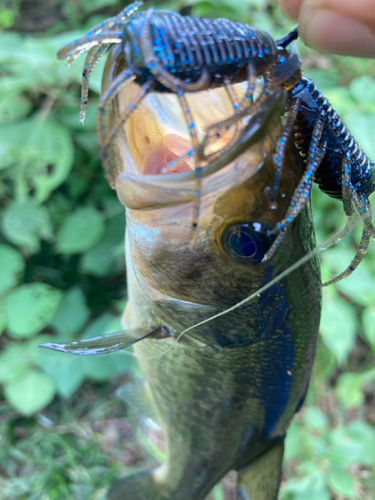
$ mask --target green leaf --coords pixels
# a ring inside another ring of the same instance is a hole
[[[375,429],[369,424],[362,420],[357,420],[349,422],[347,429],[348,436],[353,440],[360,449],[356,458],[357,462],[365,466],[370,466],[375,464]]]
[[[362,319],[362,323],[363,327],[364,335],[370,346],[375,353],[375,308],[366,308],[363,312]]]
[[[104,232],[104,222],[103,217],[99,211],[89,205],[88,207],[81,208],[67,218],[64,224],[58,233],[57,244],[57,248],[58,252],[69,254],[85,252],[96,244]]]
[[[323,303],[321,326],[321,334],[325,344],[335,356],[339,363],[343,363],[354,345],[356,325],[356,318],[355,313],[349,304],[337,298],[334,300],[328,298]]]
[[[333,451],[329,453],[330,462],[342,466],[348,466],[352,464],[359,463],[365,465],[372,464],[375,456],[375,449],[371,447],[374,443],[374,435],[372,438],[362,436],[360,426],[358,429],[350,424],[349,428],[341,427],[332,430],[328,436],[330,447]]]
[[[375,116],[372,114],[366,114],[353,111],[345,114],[345,122],[351,132],[356,139],[359,145],[374,162],[375,158],[375,144],[374,144],[372,131],[374,130],[375,126]]]
[[[29,416],[37,412],[42,409],[51,402],[55,394],[55,389],[52,380],[45,374],[35,371],[27,371],[22,378],[18,378],[12,381],[5,386],[5,396],[10,405],[22,414],[22,415]]]
[[[7,96],[0,99],[0,124],[8,125],[12,122],[24,117],[31,111],[32,107],[32,102],[24,96],[20,95],[9,97]]]
[[[351,94],[357,102],[363,104],[367,105],[370,103],[375,103],[375,94],[374,81],[373,77],[368,76],[364,74],[363,76],[353,79],[349,85],[349,90]]]
[[[375,296],[374,277],[366,266],[366,262],[363,262],[352,275],[347,278],[340,281],[336,285],[340,292],[349,297],[354,303],[365,306],[373,306],[375,302]]]
[[[15,10],[11,9],[2,8],[0,11],[0,30],[5,29],[12,27],[15,22],[16,18],[16,14]]]
[[[30,351],[27,346],[23,344],[13,343],[6,348],[0,355],[0,382],[7,383],[14,379],[18,378],[28,370],[32,363],[33,359]]]
[[[2,230],[4,235],[10,242],[22,247],[29,253],[36,253],[39,249],[40,243],[40,239],[48,240],[52,240],[52,229],[47,209],[37,205],[33,201],[19,202],[15,201],[10,203],[4,211],[2,219]]]
[[[344,469],[333,466],[331,466],[328,475],[328,483],[330,487],[336,494],[344,496],[347,499],[355,498],[354,482],[349,472],[345,471]]]
[[[79,357],[69,356],[63,354],[36,348],[35,361],[50,378],[54,383],[58,394],[64,398],[70,398],[79,387],[84,380],[85,377],[84,368]]]
[[[20,275],[24,270],[25,264],[22,255],[10,246],[0,244],[0,295],[16,285],[19,279]]]
[[[73,162],[73,146],[69,132],[65,127],[50,120],[44,120],[33,118],[25,121],[4,127],[0,127],[0,164],[2,168],[13,167],[11,172],[16,184],[16,192],[19,199],[28,195],[31,190],[35,190],[35,200],[40,203],[48,198],[51,192],[65,180],[69,173]]]
[[[7,320],[6,309],[4,301],[0,301],[0,335],[5,329],[7,324]]]
[[[22,338],[33,336],[47,326],[51,321],[55,313],[62,296],[62,292],[46,284],[40,283],[33,283],[24,285],[12,291],[6,299],[6,305],[8,320],[9,335]]]
[[[332,106],[340,116],[347,112],[352,111],[356,104],[351,97],[348,87],[334,87],[324,91],[324,95],[329,101]]]
[[[213,488],[212,493],[213,500],[224,500],[224,494],[223,487],[219,484],[218,484]]]
[[[287,481],[286,485],[282,489],[282,498],[286,499],[297,500],[329,500],[330,496],[325,484],[323,473],[317,470],[304,477]]]
[[[303,416],[305,424],[312,430],[326,430],[329,426],[329,422],[327,416],[319,408],[310,406],[312,407],[305,407],[303,411]]]
[[[362,388],[363,383],[362,378],[360,374],[350,373],[345,373],[340,376],[336,385],[335,391],[339,401],[343,406],[345,408],[357,408],[362,405],[364,400],[364,396]]]
[[[124,214],[122,213],[108,219],[106,224],[104,233],[100,241],[96,245],[83,255],[80,264],[80,268],[83,273],[89,274],[100,277],[105,276],[116,271],[123,269],[124,265],[123,249],[121,251],[121,257],[116,259],[117,248],[119,244],[123,247],[125,225]]]
[[[55,328],[58,333],[62,335],[68,335],[70,336],[76,333],[82,328],[89,318],[90,311],[86,304],[85,297],[80,287],[74,287],[65,293],[59,305],[55,315],[50,325]]]
[[[294,421],[292,421],[287,433],[286,437],[285,446],[285,451],[284,455],[286,462],[296,457],[301,457],[302,450],[303,436],[301,426]]]

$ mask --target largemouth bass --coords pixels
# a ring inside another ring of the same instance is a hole
[[[185,123],[184,113],[175,94],[150,91],[126,120],[120,118],[131,107],[140,91],[137,82],[131,78],[117,89],[108,109],[99,118],[100,126],[111,130],[116,122],[116,132],[105,145],[104,167],[126,211],[126,257],[129,300],[123,317],[124,331],[106,337],[63,344],[47,344],[50,348],[78,354],[89,354],[110,352],[132,344],[145,378],[143,386],[130,385],[122,391],[130,403],[158,423],[164,436],[166,460],[157,469],[133,474],[114,483],[108,493],[108,500],[203,500],[229,470],[238,470],[238,498],[242,500],[276,500],[279,488],[285,435],[290,422],[303,403],[312,369],[319,326],[321,306],[320,266],[315,258],[306,262],[251,301],[232,310],[233,306],[260,289],[313,250],[315,243],[310,204],[306,205],[292,223],[274,254],[266,262],[261,261],[276,238],[269,232],[285,215],[304,169],[292,141],[288,141],[276,197],[269,201],[275,175],[274,152],[283,128],[278,107],[264,106],[260,127],[255,127],[256,116],[244,122],[230,122],[225,132],[208,140],[208,153],[219,162],[209,175],[202,175],[199,194],[199,215],[193,237],[191,221],[196,201],[196,183],[192,136]],[[194,119],[198,139],[217,123],[224,122],[233,112],[233,103],[224,87],[188,94],[189,112]],[[124,68],[120,47],[116,47],[108,57],[103,82],[103,97]],[[246,93],[246,85],[231,85],[231,91],[240,100]]]

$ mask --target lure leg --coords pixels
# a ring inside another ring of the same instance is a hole
[[[277,194],[279,186],[281,173],[285,158],[285,153],[288,141],[292,132],[293,128],[301,102],[298,98],[297,98],[288,114],[284,130],[276,145],[276,150],[273,156],[273,160],[275,165],[275,171],[274,184],[271,193],[270,201],[273,202]]]
[[[289,207],[283,220],[278,223],[272,231],[272,234],[279,234],[270,249],[265,256],[263,260],[264,261],[271,257],[276,249],[277,249],[284,236],[286,231],[291,223],[298,215],[305,205],[311,193],[313,178],[324,156],[326,148],[326,144],[319,146],[324,124],[324,119],[319,119],[316,124],[313,133],[308,155],[309,161],[306,170],[297,187],[293,196]]]
[[[102,56],[112,44],[119,44],[123,41],[121,35],[125,26],[142,3],[137,1],[124,9],[117,15],[102,22],[95,26],[84,36],[67,45],[60,50],[57,55],[59,59],[68,59],[68,66],[74,62],[82,53],[89,51],[85,60],[82,76],[80,120],[83,124],[85,118],[90,80],[93,71],[96,65]]]
[[[182,91],[178,91],[177,94],[180,104],[184,112],[184,115],[188,126],[193,148],[193,154],[195,162],[195,169],[196,175],[195,186],[196,194],[194,202],[194,209],[192,223],[192,242],[193,242],[198,224],[200,205],[201,188],[202,174],[201,176],[202,167],[198,153],[198,148],[199,144],[195,125],[184,93]]]
[[[233,139],[225,146],[220,150],[215,152],[210,155],[205,155],[204,150],[206,147],[209,140],[216,137],[220,137],[221,133],[234,125],[238,126],[241,119],[256,113],[262,113],[267,104],[274,99],[275,93],[273,92],[267,92],[267,97],[264,99],[258,99],[255,104],[252,100],[253,98],[253,94],[249,95],[246,99],[243,100],[238,109],[237,112],[228,118],[206,128],[206,134],[200,146],[200,154],[205,161],[212,161],[223,154],[226,151],[231,148],[238,138],[239,133],[235,133]],[[249,84],[248,91],[253,88],[253,84]],[[246,107],[246,101],[249,101],[247,105]],[[242,132],[243,128],[238,131]]]
[[[284,449],[284,441],[278,443],[252,463],[238,471],[237,500],[277,500],[278,493],[281,480],[282,470],[282,464]]]
[[[351,164],[349,159],[344,157],[342,163],[342,192],[343,206],[345,214],[349,217],[353,214],[353,206],[351,196]]]
[[[85,52],[94,46],[104,43],[106,38],[111,38],[111,40],[106,43],[121,43],[121,36],[119,36],[118,32],[122,32],[125,25],[134,13],[143,3],[138,1],[124,8],[119,14],[100,23],[93,27],[86,35],[63,47],[57,54],[58,59],[68,59],[68,65],[72,64],[83,52]]]
[[[356,254],[354,258],[351,262],[347,269],[332,279],[322,284],[322,286],[328,286],[336,283],[341,280],[350,276],[355,269],[356,269],[363,259],[367,252],[370,240],[370,237],[368,233],[366,228],[364,227],[362,234],[361,240]]]
[[[364,224],[361,240],[356,254],[354,258],[350,263],[347,269],[332,279],[322,284],[322,286],[328,286],[337,282],[349,276],[356,269],[363,259],[367,252],[370,240],[370,233],[367,226]],[[348,158],[343,158],[342,169],[342,194],[344,210],[347,216],[350,217],[353,213],[353,207],[352,196],[355,192],[351,183],[351,164]],[[360,215],[361,209],[357,198],[355,205]],[[371,219],[371,213],[370,215],[370,221]]]
[[[93,70],[103,54],[107,51],[111,44],[105,44],[93,47],[92,47],[87,54],[84,64],[82,75],[81,98],[80,121],[83,125],[85,118],[86,112],[88,99],[89,85],[90,80]]]
[[[90,83],[90,79],[95,67],[104,53],[107,51],[111,44],[98,45],[100,46],[92,47],[88,52],[83,67],[82,76],[81,99],[81,108],[79,112],[79,121],[83,124],[85,120],[89,90]]]

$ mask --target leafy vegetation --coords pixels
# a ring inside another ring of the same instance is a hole
[[[131,353],[121,352],[102,357],[82,358],[37,349],[36,345],[52,338],[56,341],[99,335],[119,330],[119,316],[126,300],[123,251],[124,213],[102,174],[95,131],[95,115],[103,65],[99,65],[93,76],[86,125],[82,128],[78,119],[81,64],[68,68],[56,59],[56,50],[100,20],[117,13],[120,8],[113,0],[8,1],[0,9],[0,293],[0,383],[2,388],[0,428],[0,499],[100,499],[111,479],[133,465],[142,466],[144,460],[123,404],[113,397],[115,387],[138,371]],[[366,259],[351,277],[325,290],[320,342],[307,402],[292,424],[287,440],[283,500],[303,500],[354,499],[369,500],[375,496],[375,249],[373,244]],[[373,132],[375,128],[375,65],[373,61],[332,57],[314,53],[299,43],[305,70],[331,102],[368,155],[375,159]],[[261,0],[205,0],[153,1],[156,6],[209,17],[225,16],[265,29],[277,39],[292,27],[283,17],[273,1]],[[344,223],[342,205],[315,189],[312,202],[318,242]],[[338,245],[320,255],[324,281],[344,269],[354,255],[360,234],[356,231]],[[226,482],[211,493],[214,500],[227,498]]]

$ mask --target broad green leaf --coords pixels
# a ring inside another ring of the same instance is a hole
[[[349,89],[350,93],[358,103],[367,105],[370,103],[375,103],[375,97],[374,78],[370,76],[364,75],[360,77],[353,79],[349,85]]]
[[[326,430],[329,426],[329,422],[327,416],[318,408],[313,406],[304,408],[303,412],[303,416],[305,424],[311,429],[322,430]]]
[[[121,254],[120,258],[116,255],[119,243],[123,246],[125,223],[124,216],[122,213],[108,219],[106,223],[105,230],[101,239],[97,244],[82,256],[80,266],[81,272],[100,277],[104,276],[123,268],[124,264],[123,249],[121,249]]]
[[[29,253],[36,253],[39,249],[40,243],[40,239],[48,240],[52,240],[52,227],[49,218],[48,212],[45,207],[39,206],[31,201],[20,202],[14,201],[9,204],[3,213],[2,222],[2,230],[4,235],[10,242],[23,248]]]
[[[13,75],[3,76],[0,80],[0,91],[1,99],[7,100],[11,100],[18,96],[25,90],[29,89],[31,84],[35,82],[30,81],[30,77],[24,74],[22,75]]]
[[[356,463],[367,465],[372,464],[375,456],[373,447],[374,443],[374,439],[368,438],[367,439],[361,434],[361,430],[356,430],[355,426],[351,428],[339,427],[331,431],[328,436],[330,447],[332,451],[329,455],[331,462],[343,466],[343,465],[347,466]]]
[[[364,335],[370,346],[375,353],[375,308],[367,308],[363,310],[362,320]]]
[[[96,154],[98,150],[98,140],[95,131],[84,131],[80,131],[75,134],[74,137],[75,142],[84,150],[92,156]]]
[[[122,373],[128,372],[134,369],[136,362],[132,354],[126,351],[121,351],[99,356],[85,356],[77,359],[81,359],[83,369],[86,377],[97,382],[102,382]]]
[[[0,334],[2,334],[5,329],[7,324],[7,320],[6,309],[4,301],[2,301],[4,300],[0,301]]]
[[[86,304],[85,297],[80,287],[74,287],[65,293],[59,305],[55,315],[50,325],[55,328],[58,333],[62,335],[71,335],[77,333],[84,325],[87,321],[90,314],[90,311]]]
[[[303,436],[301,426],[294,421],[292,421],[287,433],[285,443],[285,451],[284,456],[286,461],[290,460],[296,457],[301,457],[302,453],[303,445],[302,447],[303,440]]]
[[[362,448],[362,453],[359,454],[358,458],[358,462],[366,466],[375,465],[375,429],[369,424],[362,420],[355,420],[357,421],[352,421],[348,424],[347,431],[348,436],[356,442],[357,446],[360,445]]]
[[[375,160],[375,145],[373,139],[373,132],[375,125],[375,116],[372,114],[367,114],[353,111],[345,114],[345,122],[349,129],[356,139],[359,145],[374,162]]]
[[[375,302],[375,294],[374,277],[368,269],[364,261],[355,271],[352,275],[347,278],[340,281],[336,285],[340,292],[351,298],[354,303],[365,306],[373,306]]]
[[[0,33],[0,61],[3,62],[7,61],[11,61],[14,56],[14,53],[17,51],[21,52],[22,48],[22,38],[20,34],[15,32]]]
[[[334,466],[330,468],[328,475],[328,483],[331,489],[337,494],[342,496],[347,499],[356,498],[355,491],[354,482],[349,472],[343,469]]]
[[[17,16],[15,10],[11,9],[3,8],[0,11],[0,30],[5,29],[11,28],[15,22]]]
[[[224,494],[223,487],[219,484],[218,484],[213,488],[212,493],[213,500],[224,500]]]
[[[11,336],[23,338],[32,336],[39,332],[50,323],[55,313],[62,296],[62,292],[46,284],[40,283],[29,284],[23,285],[11,292],[6,299],[6,306],[7,312],[9,333]]]
[[[354,312],[350,305],[337,298],[334,300],[324,300],[323,304],[321,324],[321,333],[324,343],[336,357],[339,363],[343,363],[346,359],[354,344],[356,329],[356,317]]]
[[[325,98],[327,98],[332,106],[340,116],[349,111],[353,110],[356,104],[353,100],[350,93],[348,88],[344,87],[332,87],[334,88],[327,89],[324,93]]]
[[[22,415],[29,416],[39,411],[51,402],[55,394],[55,388],[51,379],[46,375],[40,372],[30,370],[24,374],[24,376],[16,379],[8,383],[5,387],[5,396],[10,405],[22,414]]]
[[[339,401],[343,406],[345,408],[358,408],[362,404],[364,400],[364,396],[362,388],[363,384],[362,378],[360,374],[350,373],[345,373],[340,376],[336,385],[335,391]]]
[[[69,174],[73,161],[73,147],[70,135],[66,128],[50,120],[45,120],[33,118],[25,121],[4,127],[0,127],[0,163],[3,168],[12,167],[11,174],[16,184],[16,193],[18,198],[25,197],[31,190],[35,191],[35,200],[39,203],[47,199],[52,191],[64,181]]]
[[[74,356],[69,356],[51,351],[42,349],[36,347],[35,361],[40,367],[54,382],[57,393],[64,398],[68,398],[72,396],[84,380],[85,376],[84,372],[84,368],[81,362],[81,358]]]
[[[68,217],[58,233],[57,242],[57,251],[61,253],[71,254],[76,253],[83,253],[95,245],[103,234],[104,230],[104,222],[102,214],[94,208],[90,206],[78,209],[75,213]]]
[[[32,101],[21,95],[17,95],[13,97],[5,97],[0,100],[0,124],[8,125],[12,122],[24,117],[31,111],[32,107]]]
[[[33,360],[32,355],[27,346],[23,344],[13,343],[8,346],[0,355],[0,382],[7,383],[23,375],[28,370],[31,365]]]
[[[330,500],[330,496],[325,484],[323,473],[318,470],[315,472],[301,478],[293,479],[289,480],[283,488],[281,498],[284,500]]]
[[[0,296],[5,292],[11,288],[16,285],[19,280],[20,275],[24,270],[25,264],[22,255],[10,246],[0,244]]]

